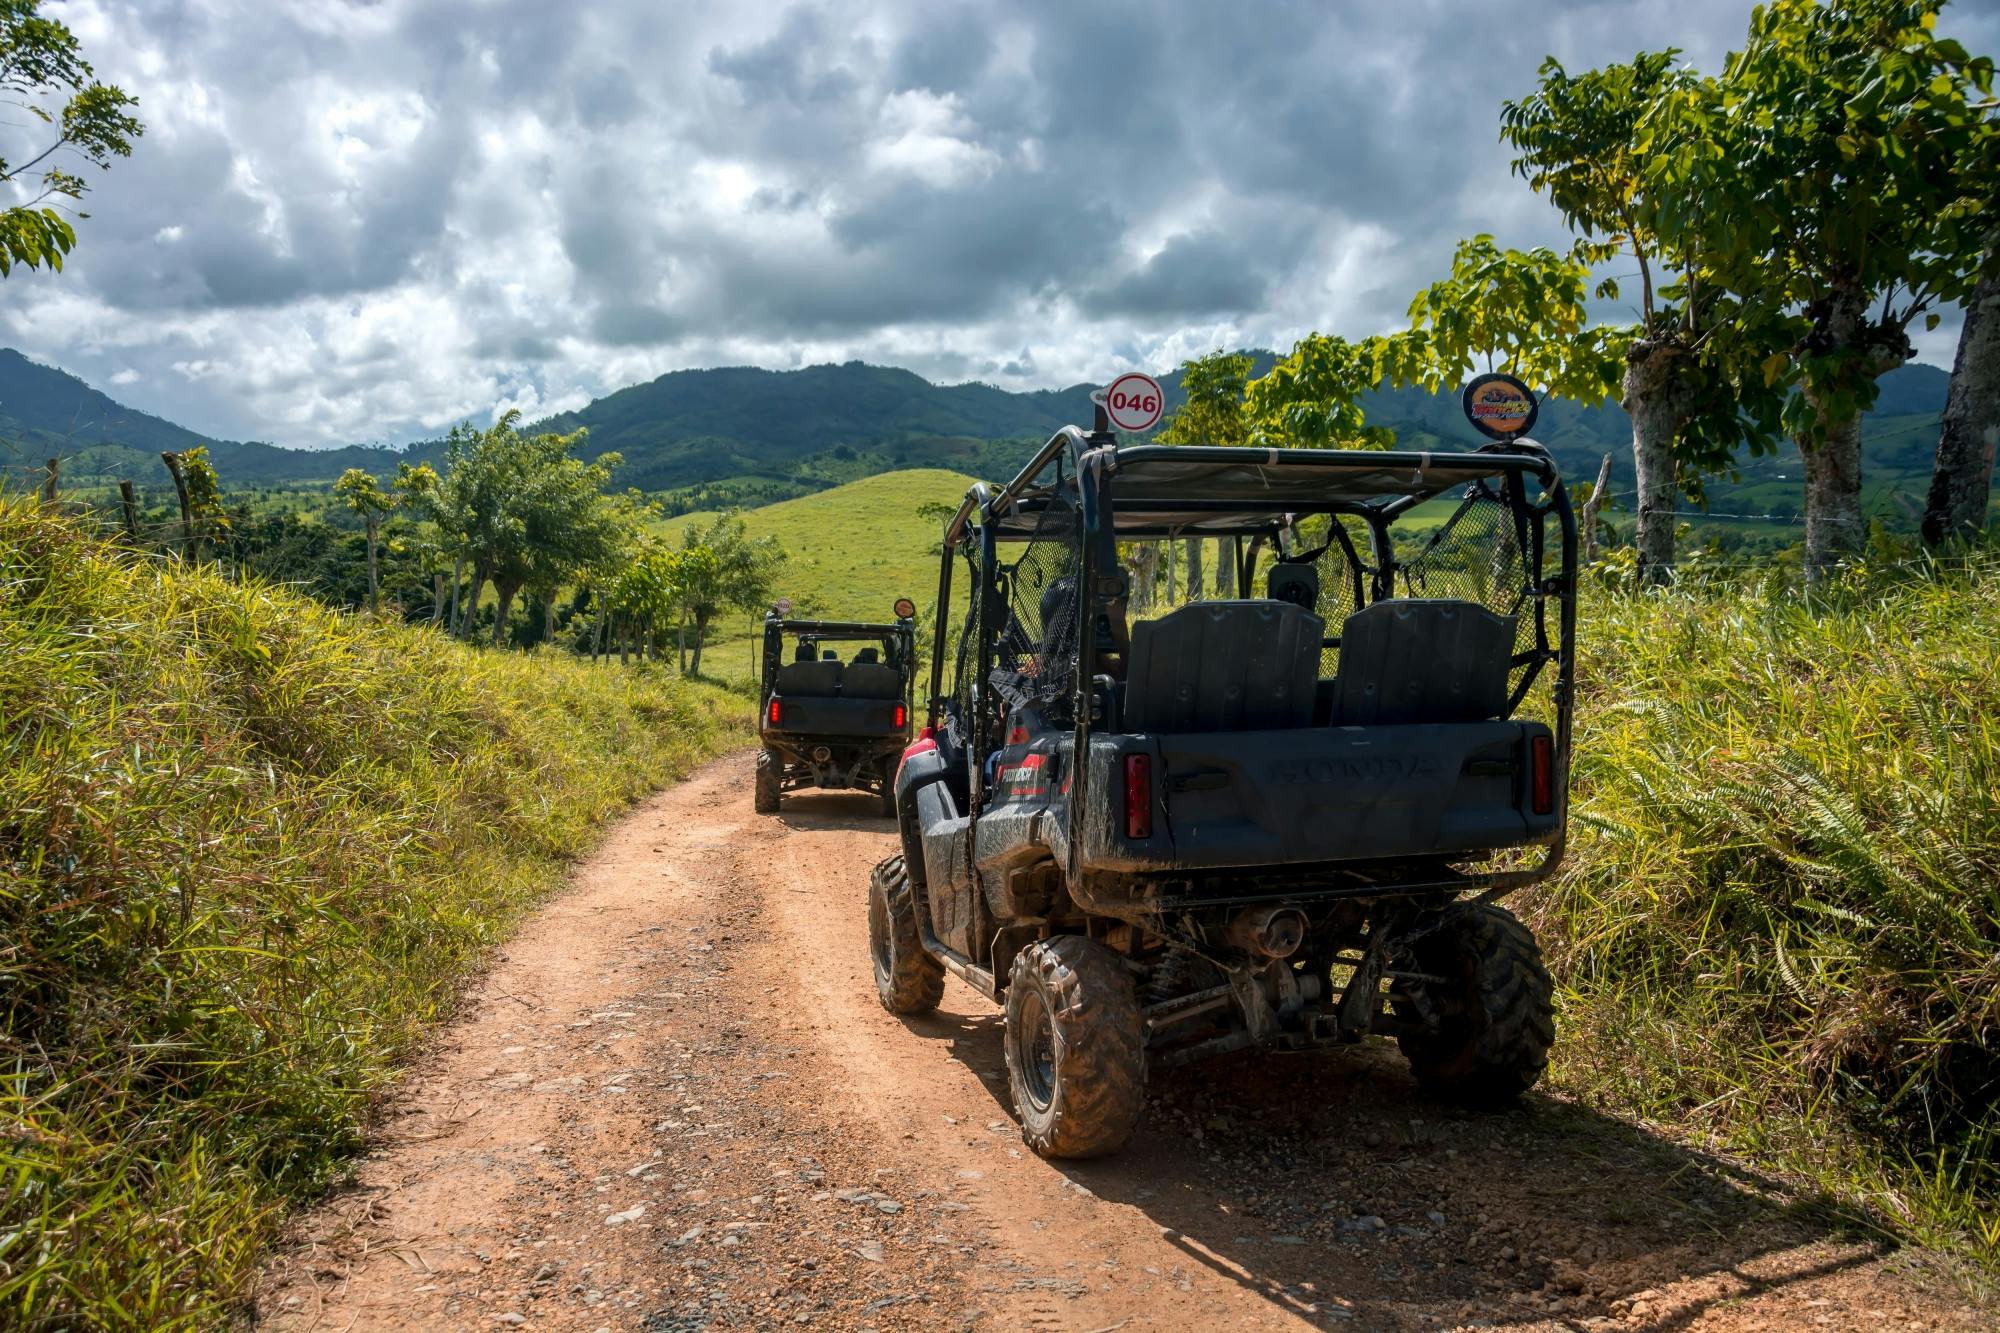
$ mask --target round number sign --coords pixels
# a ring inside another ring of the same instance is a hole
[[[1475,429],[1495,440],[1523,438],[1534,425],[1538,414],[1537,398],[1525,383],[1510,376],[1499,374],[1485,374],[1475,378],[1466,387],[1462,396],[1462,408]]]
[[[1150,429],[1160,420],[1164,409],[1164,396],[1160,385],[1152,377],[1137,373],[1127,373],[1116,378],[1105,390],[1105,406],[1112,425],[1125,432],[1140,432]]]
[[[781,614],[789,613],[792,607],[792,601],[788,598],[779,598],[775,604],[775,609]]]

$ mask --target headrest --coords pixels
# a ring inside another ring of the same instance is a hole
[[[816,660],[815,649],[811,643],[801,642],[795,647],[794,662],[808,662]]]
[[[1316,607],[1319,591],[1319,581],[1317,569],[1313,564],[1280,562],[1272,568],[1267,577],[1267,592],[1271,599],[1292,603],[1310,611]]]
[[[875,663],[879,661],[879,650],[874,647],[864,647],[857,652],[853,659],[853,664],[858,665]]]

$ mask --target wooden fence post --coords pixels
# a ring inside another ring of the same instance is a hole
[[[1585,564],[1593,563],[1597,558],[1597,516],[1610,481],[1612,458],[1611,453],[1604,453],[1597,479],[1591,494],[1582,506],[1581,523],[1583,531],[1583,560]]]
[[[52,508],[56,503],[58,495],[60,458],[51,457],[46,460],[46,475],[43,486],[43,502],[45,507]]]
[[[136,548],[139,544],[138,515],[136,499],[132,482],[128,479],[121,479],[119,486],[123,512],[124,526],[129,544]]]

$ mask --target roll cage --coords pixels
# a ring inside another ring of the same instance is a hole
[[[1519,617],[1505,716],[1514,716],[1535,689],[1545,690],[1562,779],[1558,810],[1566,810],[1574,676],[1576,528],[1568,493],[1548,452],[1526,439],[1464,452],[1320,450],[1207,446],[1119,446],[1109,431],[1064,426],[1006,484],[973,483],[945,528],[938,590],[937,643],[932,655],[928,720],[934,732],[951,732],[968,752],[969,815],[976,821],[984,801],[986,759],[997,748],[995,706],[1031,699],[1074,733],[1074,754],[1082,756],[1107,715],[1107,679],[1096,667],[1116,654],[1131,584],[1117,551],[1119,541],[1223,537],[1229,541],[1236,596],[1249,596],[1259,557],[1268,545],[1279,563],[1321,566],[1319,610],[1352,610],[1400,596],[1460,595]],[[1034,626],[1040,643],[1058,651],[1029,654],[1032,674],[1002,669],[999,661],[1027,612],[1018,577],[1033,559],[1040,590],[1068,578],[1073,595],[1053,608],[1061,620]],[[1423,504],[1454,495],[1459,505],[1423,538],[1398,544],[1395,524]],[[947,649],[954,564],[965,562],[973,585],[955,653]],[[1543,876],[1562,854],[1561,832],[1538,867],[1481,877],[1496,892]],[[1071,768],[1069,809],[1086,809],[1090,765]],[[1327,616],[1326,651],[1339,649],[1338,616]],[[1059,561],[1032,556],[1041,542],[1065,548]],[[1012,564],[1001,562],[1002,548],[1027,547]],[[954,690],[946,692],[946,657],[956,663]],[[1519,580],[1508,579],[1502,556],[1519,565]]]

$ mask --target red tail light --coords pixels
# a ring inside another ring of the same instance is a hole
[[[1536,816],[1553,814],[1554,802],[1553,742],[1550,736],[1537,734],[1530,739],[1530,771],[1531,809]]]
[[[770,699],[768,707],[768,723],[772,726],[781,725],[781,700],[775,696]]]
[[[899,704],[894,707],[894,717],[893,726],[897,729],[901,729],[907,725],[908,716],[906,706]]]
[[[1134,754],[1125,757],[1126,834],[1131,839],[1146,839],[1152,837],[1153,776],[1150,755]]]

